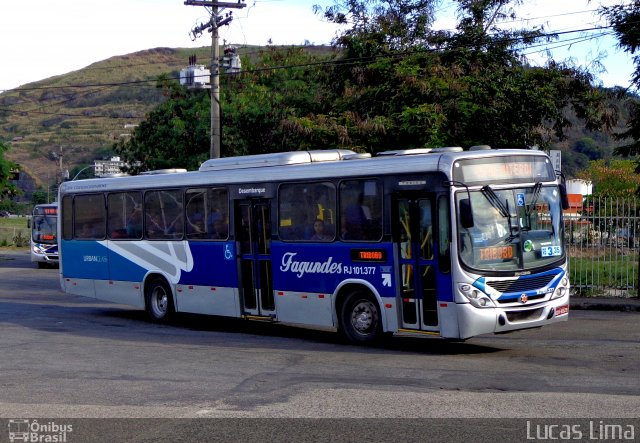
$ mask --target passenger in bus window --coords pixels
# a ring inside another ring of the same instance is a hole
[[[223,216],[220,210],[216,207],[215,207],[209,212],[207,220],[208,227],[208,231],[211,236],[214,231],[215,231],[215,224],[222,219]]]
[[[142,211],[140,205],[135,205],[134,209],[129,216],[127,220],[126,229],[126,233],[128,238],[140,238],[142,235]]]
[[[196,213],[191,216],[187,225],[187,236],[190,238],[206,238],[206,229],[204,219],[201,213]]]
[[[344,234],[343,238],[346,239],[361,240],[365,238],[369,221],[366,216],[363,203],[363,197],[361,193],[357,200],[347,205],[346,209],[343,215],[343,223],[344,221],[343,230]]]
[[[220,217],[215,220],[212,227],[210,231],[210,238],[215,239],[228,239],[228,221],[226,221],[226,217]]]
[[[146,213],[146,236],[150,238],[164,238],[165,236],[164,224],[161,219],[160,215],[157,213]]]
[[[77,238],[81,238],[86,239],[95,238],[96,236],[96,232],[92,224],[87,222],[83,224],[81,228],[76,235]]]
[[[329,241],[333,238],[325,231],[325,225],[324,221],[320,219],[316,219],[313,226],[314,232],[310,239],[314,241]]]

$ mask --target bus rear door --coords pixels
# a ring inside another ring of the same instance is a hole
[[[251,315],[275,318],[275,303],[273,291],[271,260],[271,229],[270,200],[264,199],[236,200],[235,210],[236,238],[238,245],[240,264],[240,283],[241,304],[243,308],[243,315]]]

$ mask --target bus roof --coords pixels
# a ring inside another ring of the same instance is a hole
[[[330,178],[369,177],[377,177],[402,173],[441,172],[449,176],[456,160],[465,159],[507,156],[547,156],[541,151],[517,149],[464,151],[460,148],[449,147],[423,150],[409,150],[389,151],[375,157],[359,154],[348,150],[300,151],[213,159],[205,161],[198,171],[157,174],[150,174],[112,178],[97,178],[65,182],[60,185],[60,193],[93,192],[122,190],[132,188],[164,188],[182,186],[198,186],[307,180],[318,180]]]

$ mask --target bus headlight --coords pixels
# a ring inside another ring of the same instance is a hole
[[[552,300],[558,298],[560,298],[567,294],[568,291],[569,281],[567,277],[563,277],[560,283],[556,288],[551,298]]]
[[[495,307],[494,303],[488,295],[474,287],[465,283],[461,283],[458,287],[461,294],[474,306],[479,308],[490,307]]]

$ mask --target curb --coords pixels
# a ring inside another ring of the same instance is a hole
[[[636,297],[632,298],[615,298],[595,297],[591,298],[583,297],[570,297],[570,309],[577,310],[594,310],[609,311],[632,312],[640,312],[640,299]]]

